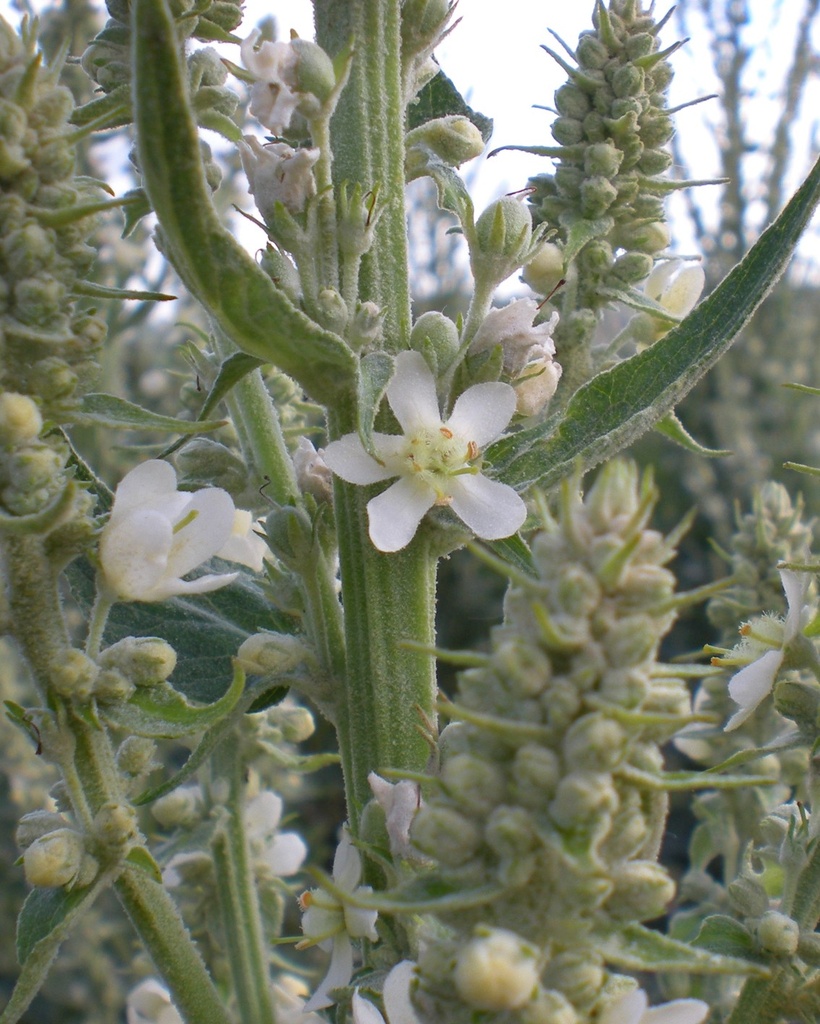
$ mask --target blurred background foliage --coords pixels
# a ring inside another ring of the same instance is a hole
[[[782,482],[794,496],[802,492],[809,511],[818,507],[820,479],[784,468],[783,462],[820,464],[820,437],[816,398],[782,389],[786,382],[820,386],[820,254],[814,251],[780,281],[737,343],[677,411],[690,433],[707,449],[728,449],[732,455],[709,459],[690,453],[654,433],[642,441],[631,454],[654,468],[662,496],[657,527],[666,531],[695,506],[699,514],[674,566],[685,590],[726,574],[718,548],[726,548],[739,513],[750,508],[757,489],[767,478]],[[720,82],[719,97],[709,104],[724,183],[716,189],[689,189],[683,207],[703,255],[708,292],[740,258],[789,198],[786,183],[806,172],[815,155],[794,144],[794,120],[814,116],[800,107],[809,81],[820,74],[820,55],[812,45],[820,20],[820,0],[787,0],[802,10],[791,53],[783,55],[775,128],[766,147],[747,138],[761,84],[749,75],[752,53],[747,34],[752,22],[752,0],[680,0],[675,16],[680,36],[707,27],[712,76]],[[185,347],[203,345],[208,326],[149,242],[150,224],[142,223],[124,240],[121,219],[114,215],[101,226],[97,280],[106,285],[161,291],[182,297],[172,306],[142,302],[110,303],[100,312],[108,319],[109,341],[100,387],[165,414],[195,416],[205,391]],[[23,1019],[30,1024],[113,1024],[121,1020],[123,997],[140,971],[138,948],[118,908],[101,903],[72,936],[44,989]],[[3,718],[0,722],[0,878],[0,934],[9,937],[26,891],[12,835],[20,815],[42,807],[57,775],[33,755],[34,744]],[[468,306],[469,276],[461,241],[436,210],[433,190],[415,182],[408,207],[415,286],[415,313],[439,308],[454,318]],[[505,582],[464,550],[441,564],[439,613],[440,647],[479,647],[498,618]],[[168,440],[155,434],[111,436],[84,428],[73,436],[78,448],[107,481],[113,484],[132,464],[159,451]],[[65,0],[40,12],[42,45],[49,57],[68,39],[71,54],[78,57],[105,21],[100,5],[82,0]],[[127,160],[128,129],[119,129],[94,140],[81,152],[79,173],[115,179],[118,195],[137,184]],[[232,205],[251,211],[237,157],[222,148],[217,151],[224,178],[214,198],[226,216],[237,218]],[[4,698],[26,703],[27,678],[12,648],[0,646],[0,685]],[[699,612],[689,614],[673,636],[668,657],[712,641],[713,629]],[[18,971],[12,942],[0,942],[0,1000],[4,1001]],[[685,118],[674,141],[676,176],[687,178],[687,150],[698,142]],[[64,78],[80,104],[92,97],[92,85],[77,65],[67,65]],[[338,787],[327,777],[310,796],[320,804]],[[441,684],[447,690],[453,681],[448,668],[442,665]],[[288,390],[286,381],[271,379],[274,393]],[[311,421],[302,409],[293,431]]]

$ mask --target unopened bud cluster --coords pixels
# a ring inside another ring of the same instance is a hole
[[[660,916],[674,894],[674,882],[656,860],[667,806],[665,793],[635,783],[633,772],[657,776],[663,764],[659,747],[679,726],[690,709],[686,685],[656,663],[659,642],[673,622],[674,576],[665,566],[675,552],[664,536],[646,526],[658,495],[631,463],[612,462],[603,469],[584,499],[567,486],[557,519],[549,516],[532,547],[537,578],[513,585],[506,598],[504,623],[494,631],[487,665],[462,672],[449,724],[440,736],[441,772],[411,824],[410,840],[460,887],[500,886],[504,895],[477,908],[441,915],[453,932],[453,939],[431,939],[420,959],[423,994],[442,1021],[467,1021],[474,1010],[518,1011],[505,1019],[535,1020],[547,1002],[560,1020],[573,1024],[593,1011],[607,977],[595,938],[619,927]],[[478,967],[485,962],[510,981],[500,992]]]

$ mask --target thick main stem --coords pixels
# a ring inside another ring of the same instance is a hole
[[[371,795],[366,777],[371,770],[392,769],[418,771],[424,768],[429,751],[417,728],[420,710],[431,719],[434,715],[435,675],[431,656],[401,647],[404,640],[433,644],[435,561],[423,536],[418,535],[404,551],[388,555],[376,551],[367,533],[366,503],[373,492],[336,481],[336,509],[347,649],[346,683],[338,704],[337,721],[351,824],[356,831],[362,808]],[[377,226],[373,246],[363,259],[359,281],[359,300],[375,302],[384,312],[384,347],[391,352],[406,350],[411,326],[404,193],[404,106],[401,64],[401,5],[399,0],[353,0],[345,5],[329,0],[315,0],[317,40],[330,54],[336,54],[352,39],[355,53],[351,75],[332,122],[335,183],[361,184],[363,194],[378,186],[385,208]],[[356,430],[355,402],[351,395],[346,406],[333,409],[328,420],[331,438]]]

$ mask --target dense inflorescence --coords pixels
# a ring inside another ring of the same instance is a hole
[[[480,906],[439,917],[445,928],[422,939],[420,1004],[427,1004],[433,1019],[468,1021],[485,996],[474,993],[463,959],[468,938],[518,946],[505,960],[538,967],[524,999],[488,1007],[505,1013],[498,1020],[543,1020],[548,1009],[562,1023],[584,1019],[625,981],[607,973],[601,942],[628,924],[658,917],[674,893],[674,883],[656,860],[668,804],[662,786],[653,786],[663,763],[658,745],[674,733],[690,710],[685,683],[657,660],[658,645],[675,618],[674,575],[665,567],[674,554],[674,542],[646,526],[657,497],[649,478],[640,479],[634,465],[616,461],[606,467],[584,498],[566,486],[558,518],[549,516],[533,540],[534,578],[516,580],[506,598],[504,623],[494,631],[487,664],[461,673],[457,698],[447,713],[454,719],[441,734],[441,775],[412,824],[411,839],[446,877],[462,886],[498,887],[498,897]]]

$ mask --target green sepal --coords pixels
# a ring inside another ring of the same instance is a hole
[[[0,533],[16,535],[33,534],[46,535],[58,526],[73,507],[77,490],[77,486],[73,480],[69,480],[66,485],[43,509],[36,513],[16,516],[5,512],[0,512]]]
[[[137,188],[126,193],[126,195],[134,197],[134,201],[128,205],[124,207],[125,217],[125,221],[122,234],[122,238],[127,238],[131,234],[142,219],[152,212],[151,204],[143,188]]]
[[[635,971],[689,972],[703,974],[754,974],[766,977],[769,972],[762,966],[737,957],[720,955],[705,949],[696,948],[638,924],[631,924],[619,931],[596,942],[596,947],[607,962],[620,968]]]
[[[144,186],[160,221],[163,248],[189,290],[198,298],[237,347],[263,360],[275,363],[317,400],[332,403],[343,393],[349,394],[355,382],[356,360],[342,339],[311,320],[281,291],[220,222],[206,183],[196,128],[187,94],[187,72],[178,46],[173,18],[163,0],[137,0],[132,5],[133,65],[135,69],[135,121],[138,131],[140,165]]]
[[[125,862],[135,867],[144,872],[156,882],[161,884],[162,880],[162,873],[160,868],[156,861],[148,849],[143,846],[134,846],[129,851],[125,858]]]
[[[686,429],[674,411],[668,414],[655,425],[655,430],[693,454],[703,457],[714,458],[726,457],[733,454],[731,450],[717,449],[711,449],[702,445],[693,438]]]
[[[105,125],[106,129],[117,128],[131,123],[132,117],[130,109],[130,83],[123,83],[107,94],[90,101],[75,109],[71,114],[70,122],[78,126],[84,126],[107,115],[109,120]]]
[[[213,109],[208,109],[198,113],[197,122],[203,128],[216,132],[230,142],[237,143],[242,140],[242,132],[238,125],[229,117]]]
[[[473,110],[465,101],[453,83],[443,72],[439,71],[437,75],[425,84],[408,110],[408,131],[435,119],[452,115],[460,115],[470,120],[479,131],[485,144],[489,142],[493,129],[493,119]]]
[[[614,223],[612,217],[603,217],[592,219],[579,218],[569,226],[567,241],[563,249],[564,265],[568,266],[586,244],[594,239],[607,236],[612,230]]]
[[[76,281],[72,290],[74,294],[90,297],[108,299],[146,301],[174,301],[177,296],[156,292],[110,287],[87,281]]]
[[[371,457],[379,460],[373,444],[373,429],[375,420],[382,398],[394,372],[394,360],[387,352],[370,352],[360,362],[357,390],[357,427],[359,436],[365,449]]]
[[[18,919],[16,944],[21,970],[11,996],[0,1017],[0,1024],[17,1024],[44,982],[60,946],[74,925],[90,907],[101,890],[109,885],[109,880],[101,877],[92,886],[69,891],[64,888],[34,888],[27,896]]]
[[[731,768],[735,768],[771,754],[786,750],[795,749],[801,746],[799,733],[795,730],[779,741],[759,747],[745,748],[736,752],[719,764],[702,770],[712,774],[721,772]],[[723,731],[716,725],[716,732]]]
[[[695,946],[716,954],[729,956],[762,964],[766,963],[766,959],[760,955],[754,937],[742,923],[728,915],[716,914],[708,917],[704,920],[697,935],[692,941]]]
[[[556,430],[553,423],[537,426],[496,442],[487,449],[498,478],[522,491],[533,484],[548,488],[581,467],[589,468],[609,458],[643,434],[675,407],[725,351],[782,274],[820,196],[820,160],[778,218],[714,292],[681,323],[651,347],[595,377],[576,392],[567,406],[566,415]]]
[[[138,688],[128,701],[109,705],[105,709],[105,716],[111,723],[136,735],[154,738],[177,738],[201,731],[215,724],[232,711],[242,694],[244,688],[245,676],[240,666],[235,664],[232,683],[225,694],[214,703],[202,706],[194,706],[167,682],[148,687]]]
[[[226,420],[183,420],[154,413],[119,397],[102,393],[94,393],[83,396],[79,412],[74,414],[74,423],[89,424],[118,429],[155,430],[185,434],[197,434],[215,430],[225,425]]]
[[[474,206],[463,179],[455,170],[430,156],[427,173],[434,181],[437,189],[438,203],[440,209],[456,214],[469,246],[473,248],[475,241],[475,229]]]

